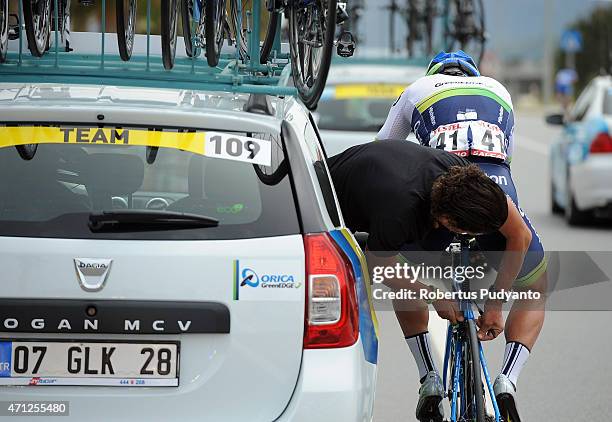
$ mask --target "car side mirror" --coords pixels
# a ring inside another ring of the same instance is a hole
[[[545,120],[547,124],[552,125],[564,125],[565,123],[565,119],[563,115],[561,114],[553,114],[546,116]]]

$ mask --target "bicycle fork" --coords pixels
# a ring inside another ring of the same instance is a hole
[[[451,417],[450,422],[458,422],[458,397],[461,373],[461,361],[463,350],[462,342],[454,338],[455,334],[455,326],[449,324],[447,334],[444,360],[443,375],[443,383],[445,390],[445,396],[450,398]],[[479,341],[478,345],[480,358],[480,365],[484,374],[494,411],[496,422],[501,422],[501,416],[495,395],[482,345]],[[450,360],[453,359],[453,371],[451,380],[447,379]],[[466,320],[475,318],[471,309],[463,314]]]

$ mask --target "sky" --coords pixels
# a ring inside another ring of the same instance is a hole
[[[484,4],[487,22],[487,30],[489,38],[489,49],[502,59],[511,59],[520,58],[537,59],[542,57],[544,53],[544,42],[547,32],[545,28],[546,13],[550,21],[550,29],[547,34],[554,42],[556,47],[563,29],[575,21],[588,15],[596,5],[607,4],[612,5],[612,0],[484,0]],[[384,7],[389,4],[391,0],[367,0],[367,10],[364,21],[366,34],[366,46],[387,47],[389,43],[389,33],[388,29],[389,13]],[[397,40],[404,39],[398,30]],[[400,0],[400,4],[405,3]],[[373,30],[368,28],[378,28]]]

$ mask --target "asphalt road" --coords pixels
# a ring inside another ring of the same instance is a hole
[[[593,421],[607,419],[612,412],[612,338],[611,334],[612,320],[612,305],[612,283],[602,283],[563,291],[558,295],[575,304],[580,296],[581,305],[569,312],[562,306],[548,312],[542,333],[519,379],[518,388],[519,408],[523,421]],[[569,227],[561,217],[551,215],[549,211],[549,178],[548,145],[560,134],[560,129],[545,125],[541,112],[520,112],[517,117],[516,146],[512,169],[521,204],[539,233],[547,250],[564,251],[612,251],[612,225],[606,222],[583,228]],[[417,369],[392,312],[378,312],[380,324],[380,348],[378,381],[374,421],[381,422],[413,421],[417,398],[418,382]],[[504,339],[499,338],[484,345],[493,378],[498,374],[503,359]],[[598,263],[605,266],[606,274],[612,274],[612,260],[603,252]],[[435,313],[429,328],[439,334],[443,325]],[[445,341],[438,334],[438,347]],[[588,307],[589,301],[597,302],[598,306]],[[438,366],[443,365],[439,357]]]

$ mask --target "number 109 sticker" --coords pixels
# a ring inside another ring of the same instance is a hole
[[[238,161],[267,166],[271,166],[271,143],[269,140],[253,138],[217,132],[206,132],[205,151],[206,156]]]

